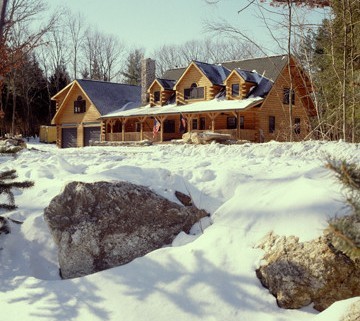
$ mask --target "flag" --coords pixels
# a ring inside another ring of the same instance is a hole
[[[180,132],[183,133],[185,132],[186,128],[186,118],[182,116],[184,115],[180,114]]]
[[[155,138],[160,128],[160,124],[161,125],[159,121],[155,118],[154,119],[153,134],[153,138]]]

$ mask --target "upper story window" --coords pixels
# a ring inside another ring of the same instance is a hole
[[[290,102],[290,95],[291,97],[291,102],[293,106],[295,103],[295,91],[293,90],[292,89],[290,93],[290,88],[284,88],[283,91],[283,104],[284,104],[288,105]]]
[[[154,94],[154,102],[159,102],[160,100],[160,91],[155,91]]]
[[[275,116],[269,116],[269,133],[274,133],[275,131]]]
[[[204,87],[197,87],[197,83],[193,83],[190,88],[188,88],[184,89],[184,98],[187,99],[204,99]]]
[[[86,101],[81,97],[83,96],[78,96],[77,100],[75,101],[74,102],[74,113],[85,113],[86,111]]]
[[[234,96],[239,96],[239,84],[232,84],[231,89],[231,95]]]

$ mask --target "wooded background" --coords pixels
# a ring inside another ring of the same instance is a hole
[[[202,41],[191,41],[178,45],[165,44],[149,53],[143,48],[130,47],[116,36],[106,34],[88,24],[84,15],[64,9],[58,10],[53,14],[48,13],[45,0],[1,0],[0,4],[7,3],[3,28],[0,34],[0,109],[6,114],[0,121],[0,134],[10,133],[31,136],[39,134],[39,125],[49,125],[56,109],[49,99],[73,79],[80,78],[136,84],[140,84],[140,60],[146,55],[156,60],[157,68],[157,76],[161,76],[166,69],[187,66],[192,59],[212,63],[258,57],[271,54],[243,31],[222,21],[212,21],[205,23],[205,29],[209,32]],[[352,142],[360,142],[359,110],[360,94],[360,5],[359,0],[303,0],[249,0],[246,5],[241,4],[233,9],[241,14],[255,6],[260,13],[274,8],[273,14],[282,17],[281,22],[276,28],[283,28],[286,39],[276,38],[272,32],[274,25],[264,17],[264,24],[268,27],[269,35],[279,47],[278,53],[290,53],[296,56],[311,80],[315,94],[309,93],[315,101],[318,115],[313,125],[314,137],[337,140],[342,139]],[[309,25],[299,20],[298,10],[319,10],[318,7],[324,7],[327,12],[326,18],[317,25]],[[221,0],[209,3],[217,2],[221,6]]]

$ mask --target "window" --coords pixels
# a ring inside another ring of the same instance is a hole
[[[74,102],[74,113],[85,113],[86,111],[86,101],[81,97],[83,96],[78,96],[77,100],[75,101]]]
[[[117,119],[113,127],[113,133],[118,133],[122,132],[122,123],[118,120]]]
[[[197,130],[198,128],[198,119],[193,119],[192,122],[192,129]]]
[[[275,116],[269,116],[269,133],[273,133],[275,130]]]
[[[236,117],[227,117],[227,129],[235,129],[237,128],[237,124]]]
[[[232,84],[231,91],[231,95],[234,96],[239,96],[239,84]]]
[[[137,132],[141,132],[141,123],[139,122],[135,122],[135,131]]]
[[[290,102],[290,88],[284,88],[283,91],[283,104],[284,104],[288,105]],[[295,103],[295,91],[293,90],[291,90],[291,102],[293,106]]]
[[[204,87],[197,87],[197,83],[193,83],[190,88],[184,89],[184,98],[187,99],[203,99],[204,97]]]
[[[205,130],[206,126],[205,117],[200,117],[200,128],[198,129],[202,130]]]
[[[154,102],[159,102],[160,100],[160,91],[155,91],[154,94]]]
[[[163,132],[166,133],[175,133],[175,120],[165,120],[163,124]]]
[[[300,134],[301,127],[300,124],[300,118],[295,118],[294,121],[294,133],[296,134]]]
[[[240,129],[244,129],[245,128],[244,123],[244,116],[240,116]]]

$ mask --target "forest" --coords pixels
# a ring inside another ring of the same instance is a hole
[[[146,55],[156,60],[157,75],[161,76],[166,69],[186,66],[192,59],[212,63],[258,57],[273,54],[268,52],[241,30],[223,21],[210,21],[205,23],[205,32],[203,41],[191,40],[181,44],[165,44],[149,53],[146,48],[129,46],[117,36],[105,33],[89,24],[83,14],[71,12],[65,7],[50,15],[45,0],[1,0],[0,40],[0,135],[8,134],[13,135],[20,134],[24,137],[38,135],[40,125],[49,125],[56,110],[50,98],[74,79],[81,78],[135,84],[140,84],[140,61]],[[317,111],[317,116],[312,125],[314,138],[360,142],[359,110],[360,94],[360,4],[358,0],[341,0],[337,1],[317,0],[251,0],[245,5],[241,2],[234,9],[240,15],[255,6],[259,11],[281,16],[282,23],[277,28],[283,28],[287,41],[279,40],[271,33],[270,22],[268,29],[274,41],[279,47],[278,53],[295,55],[311,81],[313,92],[309,93],[314,101]],[[305,10],[326,10],[326,17],[316,25],[308,25],[296,19],[298,10]],[[223,0],[215,1],[202,0],[211,5],[215,2],[220,5]],[[264,16],[264,24],[269,23]]]

